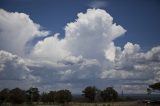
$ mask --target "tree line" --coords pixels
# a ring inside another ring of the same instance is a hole
[[[64,90],[52,91],[40,93],[38,89],[39,88],[30,88],[27,90],[23,90],[19,88],[15,88],[10,90],[6,88],[0,91],[0,105],[3,104],[7,103],[16,104],[21,104],[25,103],[29,104],[36,103],[43,103],[47,104],[60,103],[67,103],[72,101],[73,96],[70,90]],[[107,87],[106,89],[102,90],[97,89],[95,86],[87,86],[82,92],[82,94],[86,101],[89,102],[101,101],[105,102],[110,101],[116,101],[118,97],[118,94],[116,90],[115,90],[111,87]]]

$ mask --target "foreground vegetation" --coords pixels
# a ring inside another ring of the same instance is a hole
[[[129,101],[127,102],[114,102],[100,103],[82,103],[72,102],[65,104],[41,104],[43,103],[36,104],[38,103],[32,104],[22,104],[10,105],[12,104],[0,105],[3,106],[160,106],[158,105],[147,104],[136,102],[138,101]]]
[[[40,102],[46,104],[60,103],[63,104],[68,103],[72,101],[72,95],[70,91],[68,90],[62,90],[56,91],[44,92],[40,94],[38,88],[31,88],[28,90],[26,90],[26,91],[19,88],[16,88],[11,90],[7,89],[3,89],[0,93],[0,104],[4,104],[8,103],[13,104],[24,104],[24,103],[28,104],[32,104],[34,102],[38,103]],[[118,99],[118,95],[117,91],[116,91],[111,87],[107,87],[106,89],[102,90],[98,90],[96,87],[92,86],[87,86],[82,92],[85,99],[83,102],[92,102],[92,103],[96,101],[104,101],[102,102],[111,101],[116,101]]]
[[[19,88],[11,89],[12,90],[7,89],[7,88],[0,91],[0,106],[143,106],[144,104],[145,103],[132,101],[129,102],[129,99],[119,97],[117,91],[115,90],[111,87],[106,87],[106,89],[102,90],[98,89],[94,86],[87,86],[82,92],[83,100],[82,98],[76,99],[75,98],[69,90],[64,90],[52,91],[40,93],[39,92],[38,88],[31,88],[27,90],[23,90]],[[148,90],[147,88],[148,94],[148,95],[154,90],[160,90],[160,83],[156,83],[154,84],[149,86]]]

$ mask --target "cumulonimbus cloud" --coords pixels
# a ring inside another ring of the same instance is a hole
[[[113,17],[108,14],[105,10],[99,9],[89,9],[84,13],[78,13],[78,18],[73,22],[68,23],[65,27],[65,36],[62,40],[57,37],[60,36],[58,33],[47,37],[48,31],[42,31],[38,28],[41,26],[33,22],[26,14],[22,13],[11,13],[1,9],[0,13],[2,14],[0,20],[4,20],[4,22],[0,22],[5,26],[0,26],[1,32],[0,38],[6,39],[0,43],[7,46],[0,46],[0,49],[8,50],[10,53],[3,51],[0,52],[2,54],[10,54],[9,58],[10,57],[14,57],[12,53],[16,53],[19,55],[18,51],[23,51],[27,42],[36,36],[46,36],[43,40],[38,41],[32,48],[30,53],[23,59],[17,56],[18,60],[12,58],[8,60],[1,60],[0,67],[0,74],[5,73],[6,77],[10,72],[9,70],[13,65],[8,63],[15,62],[16,70],[20,69],[23,73],[18,75],[18,71],[14,71],[17,79],[29,78],[32,83],[32,84],[44,89],[59,89],[64,87],[72,90],[76,92],[80,89],[88,85],[96,85],[99,87],[106,87],[106,85],[121,89],[125,89],[129,91],[133,91],[131,87],[133,84],[136,91],[144,92],[145,87],[147,87],[147,84],[152,83],[159,80],[160,70],[160,46],[154,47],[150,50],[146,52],[142,52],[140,45],[129,42],[126,43],[123,48],[119,47],[114,44],[114,40],[119,37],[124,35],[126,31],[123,27],[113,22]],[[10,45],[9,43],[11,40],[8,39],[11,37],[19,38],[24,42],[16,42],[19,40],[13,39]],[[5,17],[8,19],[13,18],[15,22],[7,23]],[[21,69],[17,61],[23,60]],[[17,52],[15,52],[17,44],[21,45]],[[6,56],[0,54],[1,58],[5,58]],[[21,26],[26,25],[27,27],[26,29]],[[19,31],[18,26],[22,27]],[[4,78],[1,75],[0,78]],[[26,36],[26,31],[28,33]]]

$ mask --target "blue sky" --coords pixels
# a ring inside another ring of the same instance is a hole
[[[25,89],[32,87],[38,87],[42,91],[65,89],[69,89],[74,93],[81,93],[82,89],[87,86],[92,85],[96,86],[101,89],[111,86],[115,88],[119,92],[124,91],[124,93],[146,93],[146,89],[150,83],[151,84],[160,81],[160,32],[159,28],[160,22],[160,0],[80,0],[5,0],[1,0],[0,3],[0,89],[5,88],[10,88],[19,87]]]

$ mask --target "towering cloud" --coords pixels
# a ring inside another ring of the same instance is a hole
[[[113,23],[113,19],[106,11],[99,9],[88,9],[86,13],[79,13],[78,16],[78,20],[77,18],[75,22],[68,23],[66,27],[65,28],[65,38],[60,40],[57,36],[58,36],[56,33],[56,35],[52,37],[48,37],[42,41],[39,41],[35,46],[33,51],[33,55],[40,58],[44,59],[46,58],[50,60],[55,61],[61,60],[69,57],[76,56],[81,56],[85,58],[92,59],[102,60],[105,58],[105,52],[109,53],[106,50],[110,47],[111,43],[114,45],[113,40],[120,36],[122,36],[126,31],[124,28],[119,25],[116,25],[116,23]],[[106,54],[107,60],[108,59],[111,59],[108,54],[107,56]],[[113,59],[114,55],[112,58]]]

